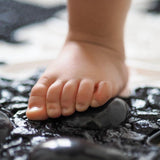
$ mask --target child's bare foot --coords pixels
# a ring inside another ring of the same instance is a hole
[[[125,86],[127,82],[128,77],[127,68],[125,64],[124,59],[118,54],[114,50],[103,47],[96,44],[74,41],[67,41],[61,53],[57,59],[50,65],[42,76],[38,81],[31,91],[31,95],[29,101],[29,105],[27,111],[27,117],[32,120],[43,120],[49,117],[56,118],[62,115],[67,117],[77,111],[81,112],[87,110],[88,106],[96,107],[101,106],[111,98],[119,94]]]

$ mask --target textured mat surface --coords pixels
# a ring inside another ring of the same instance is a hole
[[[100,129],[94,126],[86,128],[76,126],[76,119],[80,115],[77,113],[72,116],[67,118],[63,117],[56,119],[49,119],[45,121],[31,121],[27,119],[25,114],[27,106],[28,97],[31,89],[37,80],[41,72],[37,72],[34,76],[22,81],[15,81],[3,78],[2,76],[0,79],[0,111],[6,115],[6,117],[2,114],[0,114],[0,118],[1,122],[0,129],[1,135],[5,135],[1,141],[0,150],[0,159],[3,160],[22,160],[20,159],[26,160],[33,146],[37,146],[41,142],[43,142],[51,138],[68,137],[73,137],[82,138],[95,144],[99,144],[103,147],[109,148],[110,147],[116,149],[122,153],[125,153],[126,156],[133,160],[139,160],[143,159],[148,160],[156,160],[160,156],[159,147],[154,145],[148,145],[147,142],[148,137],[149,137],[158,131],[160,127],[160,89],[158,88],[144,87],[146,88],[138,88],[132,91],[131,97],[123,99],[129,104],[130,110],[127,120],[117,127],[108,128],[104,127]],[[80,123],[86,123],[90,117],[90,112],[88,112],[84,119],[80,119]],[[156,138],[157,144],[159,143]],[[98,110],[96,111],[98,115]]]

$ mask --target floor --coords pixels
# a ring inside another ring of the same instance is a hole
[[[62,45],[64,41],[68,26],[67,23],[67,13],[65,12],[57,16],[61,18],[51,18],[44,22],[24,27],[18,30],[15,35],[17,39],[27,42],[22,44],[17,45],[0,41],[0,60],[6,61],[9,65],[1,66],[0,69],[0,75],[11,78],[19,79],[23,79],[34,73],[39,67],[46,66],[57,56]],[[145,8],[150,0],[133,0],[131,8],[128,17],[126,25],[125,35],[126,49],[126,61],[130,71],[130,76],[129,87],[133,88],[141,86],[160,86],[160,46],[160,36],[157,35],[160,33],[160,15],[155,15],[149,14],[145,12]],[[34,0],[34,3],[44,6],[50,6],[55,4],[53,3],[64,3],[66,0]],[[17,0],[29,3],[33,3],[33,1],[29,0]]]

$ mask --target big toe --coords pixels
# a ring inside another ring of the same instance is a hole
[[[49,86],[51,82],[50,82],[51,80],[43,76],[42,76],[35,85],[32,89],[31,92],[30,96],[27,110],[26,114],[28,118],[28,119],[33,120],[44,120],[48,118],[47,112],[46,109],[46,95],[48,87]]]
[[[48,118],[46,111],[45,102],[45,97],[44,92],[41,91],[45,90],[45,87],[41,85],[38,84],[32,89],[31,94],[29,100],[29,102],[26,114],[28,118],[28,119],[33,120],[43,120]]]
[[[91,102],[91,106],[94,107],[98,107],[106,103],[112,96],[112,86],[110,82],[106,81],[101,81],[97,84],[96,89],[93,95],[93,97]]]

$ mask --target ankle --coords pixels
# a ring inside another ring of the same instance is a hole
[[[74,43],[78,45],[83,44],[91,47],[95,46],[94,47],[98,48],[104,52],[109,53],[114,57],[119,59],[120,60],[124,61],[125,60],[125,56],[124,45],[123,40],[119,38],[109,38],[98,36],[92,35],[76,32],[69,32],[66,39],[66,43],[70,43],[70,42]]]

